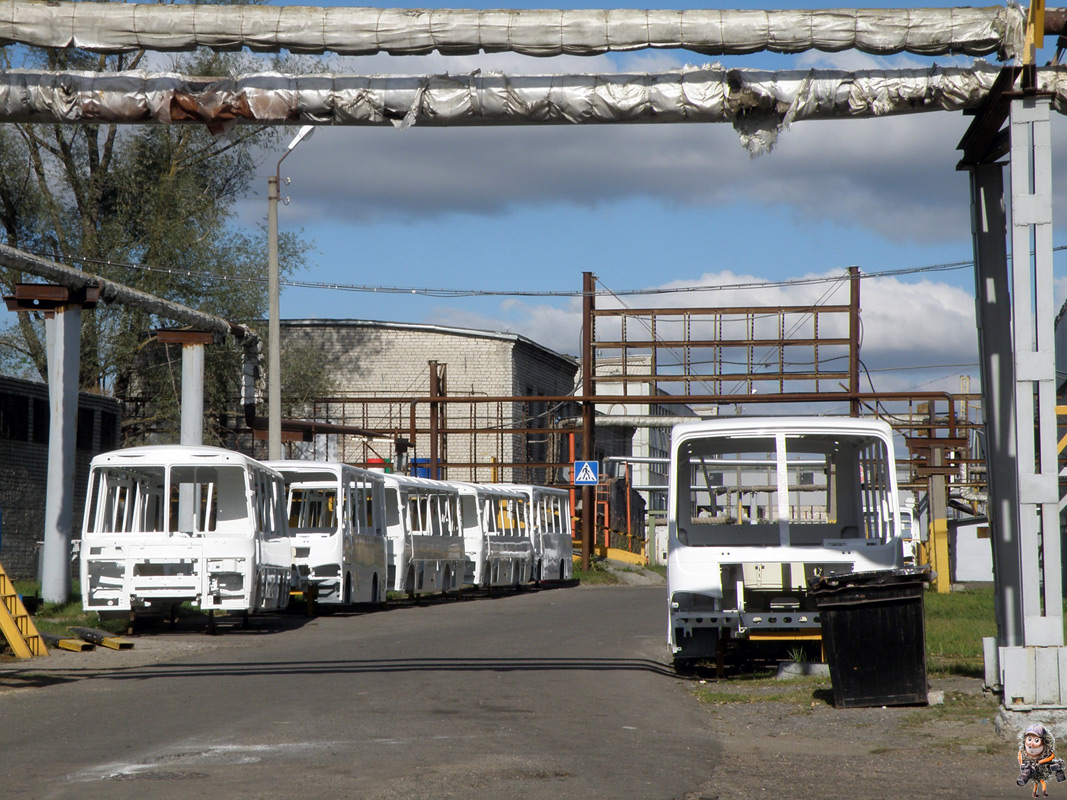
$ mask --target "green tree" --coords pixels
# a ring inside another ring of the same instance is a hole
[[[248,190],[256,172],[256,155],[268,152],[280,133],[277,129],[237,125],[225,136],[213,136],[204,126],[139,126],[38,124],[0,126],[0,223],[5,243],[233,321],[263,319],[266,308],[266,235],[261,231],[250,232],[234,225],[234,205]],[[172,352],[152,353],[152,331],[169,323],[137,308],[101,305],[83,317],[80,387],[110,393],[126,401],[147,400],[152,408],[124,425],[127,441],[150,432],[176,431],[181,358]],[[35,314],[19,313],[17,322],[0,333],[0,370],[46,375],[43,323]],[[208,347],[205,407],[210,417],[235,412],[240,388],[240,354],[230,347]],[[103,56],[76,50],[20,50],[21,65],[52,70],[120,71],[141,66],[144,54]],[[190,75],[217,76],[249,69],[250,56],[200,52],[177,58],[172,68]],[[280,262],[283,275],[302,266],[306,248],[297,236],[281,236]],[[17,282],[36,282],[36,277],[3,269],[0,285],[9,294]]]

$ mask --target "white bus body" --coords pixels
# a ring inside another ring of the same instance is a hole
[[[901,525],[891,429],[881,421],[850,418],[784,417],[711,420],[678,425],[673,429],[670,470],[668,536],[669,644],[676,663],[715,656],[728,639],[814,638],[819,633],[821,621],[807,583],[814,576],[902,567]]]
[[[466,558],[466,581],[478,587],[515,586],[532,579],[533,546],[528,533],[528,499],[526,493],[501,486],[465,483],[455,483],[460,495],[460,511]]]
[[[389,585],[393,590],[413,595],[438,591],[444,592],[461,589],[464,572],[464,541],[460,527],[458,489],[452,484],[430,479],[384,474],[386,521],[389,555]]]
[[[532,485],[508,484],[497,484],[524,492],[528,499],[529,534],[533,547],[533,568],[532,575],[534,580],[569,580],[573,574],[573,550],[570,505],[570,492],[565,489]]]
[[[380,603],[385,601],[388,571],[387,542],[384,519],[384,479],[382,474],[336,462],[289,461],[266,462],[283,476],[286,485],[289,534],[292,540],[292,560],[300,581],[312,591],[316,602],[325,604]]]
[[[919,563],[921,551],[921,532],[916,516],[913,499],[908,498],[900,509],[901,517],[901,528],[903,559],[905,566],[915,566]]]
[[[92,460],[80,552],[80,572],[83,607],[107,617],[135,613],[168,614],[187,601],[207,611],[240,612],[273,611],[288,605],[291,578],[290,545],[284,514],[284,488],[281,474],[239,453],[205,446],[153,446],[124,449],[99,455]]]

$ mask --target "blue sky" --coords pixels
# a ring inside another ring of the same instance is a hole
[[[955,170],[958,143],[970,120],[959,114],[938,113],[879,120],[797,123],[782,135],[773,153],[751,159],[728,125],[627,126],[458,129],[322,128],[281,165],[291,203],[279,210],[282,230],[300,230],[315,247],[299,280],[390,287],[435,287],[500,291],[579,291],[582,271],[590,270],[612,291],[684,284],[704,286],[840,274],[851,264],[868,273],[965,261],[971,257],[967,177]],[[973,277],[969,268],[863,281],[864,356],[879,389],[959,388],[959,374],[974,374]],[[437,298],[408,293],[368,293],[293,287],[282,291],[282,317],[381,319],[512,330],[565,353],[578,351],[579,302],[574,298],[530,297]],[[354,73],[461,73],[481,66],[516,74],[668,69],[709,60],[686,52],[655,51],[606,57],[537,59],[507,54],[458,58],[445,57],[334,59],[335,71]],[[787,56],[765,54],[721,60],[725,65],[772,69],[904,67],[930,63],[909,55],[880,60],[857,53]],[[709,305],[816,302],[828,286],[707,293],[701,299]],[[255,192],[239,204],[241,223],[252,227],[266,222],[265,182],[281,151],[263,156]],[[1064,121],[1053,119],[1054,153],[1064,153]],[[1061,193],[1056,196],[1057,227],[1066,222]],[[613,3],[582,3],[571,7],[611,7]],[[845,302],[844,288],[831,302]],[[675,3],[653,7],[698,7]],[[746,2],[729,7],[764,7]]]

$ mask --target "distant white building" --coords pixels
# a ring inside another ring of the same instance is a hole
[[[624,366],[621,358],[597,359],[597,394],[633,396],[634,400],[621,403],[600,403],[596,404],[598,436],[601,430],[613,426],[612,417],[634,430],[630,455],[635,459],[632,463],[631,481],[634,487],[663,487],[662,490],[639,488],[649,510],[665,510],[668,479],[667,461],[670,450],[671,424],[662,424],[666,418],[675,418],[680,422],[697,417],[696,413],[685,404],[656,402],[655,398],[668,395],[656,386],[654,381],[620,381],[616,383],[602,378],[625,373],[629,376],[652,374],[652,361],[650,355],[631,355],[626,358]],[[643,459],[663,459],[662,463],[643,461]],[[621,476],[625,465],[620,463],[617,474]]]
[[[428,476],[429,436],[425,433],[429,420],[430,362],[437,363],[442,383],[441,393],[450,397],[559,397],[573,395],[579,362],[518,334],[426,324],[367,320],[307,319],[281,321],[283,343],[314,346],[328,354],[338,397],[317,400],[308,412],[316,419],[409,437],[411,402],[419,398],[414,414],[420,431],[410,451],[417,474]],[[448,479],[554,484],[569,483],[569,475],[533,465],[568,461],[570,449],[568,434],[551,430],[578,413],[574,403],[536,401],[441,405],[441,441],[438,455]],[[347,436],[345,441],[330,441],[329,457],[356,464],[392,458],[392,440],[387,437],[375,442]],[[502,436],[496,433],[470,433],[472,429],[500,430],[509,428],[542,429],[537,433]],[[355,402],[353,398],[371,398],[372,402]]]

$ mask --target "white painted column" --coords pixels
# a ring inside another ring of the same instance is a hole
[[[77,303],[58,307],[45,320],[50,418],[41,579],[42,599],[50,603],[66,603],[71,592],[71,552],[74,475],[82,306]]]
[[[185,445],[201,445],[203,441],[204,381],[205,349],[204,344],[182,344],[182,387],[181,410],[181,427],[180,444]]]
[[[1039,95],[1012,99],[1010,109],[1012,339],[1014,358],[1015,443],[1017,456],[1018,538],[1021,578],[1022,646],[1001,646],[999,652],[1004,709],[1014,712],[1067,710],[1067,649],[1064,645],[1062,599],[1054,342],[1054,297],[1052,255],[1052,221],[1050,99]]]

